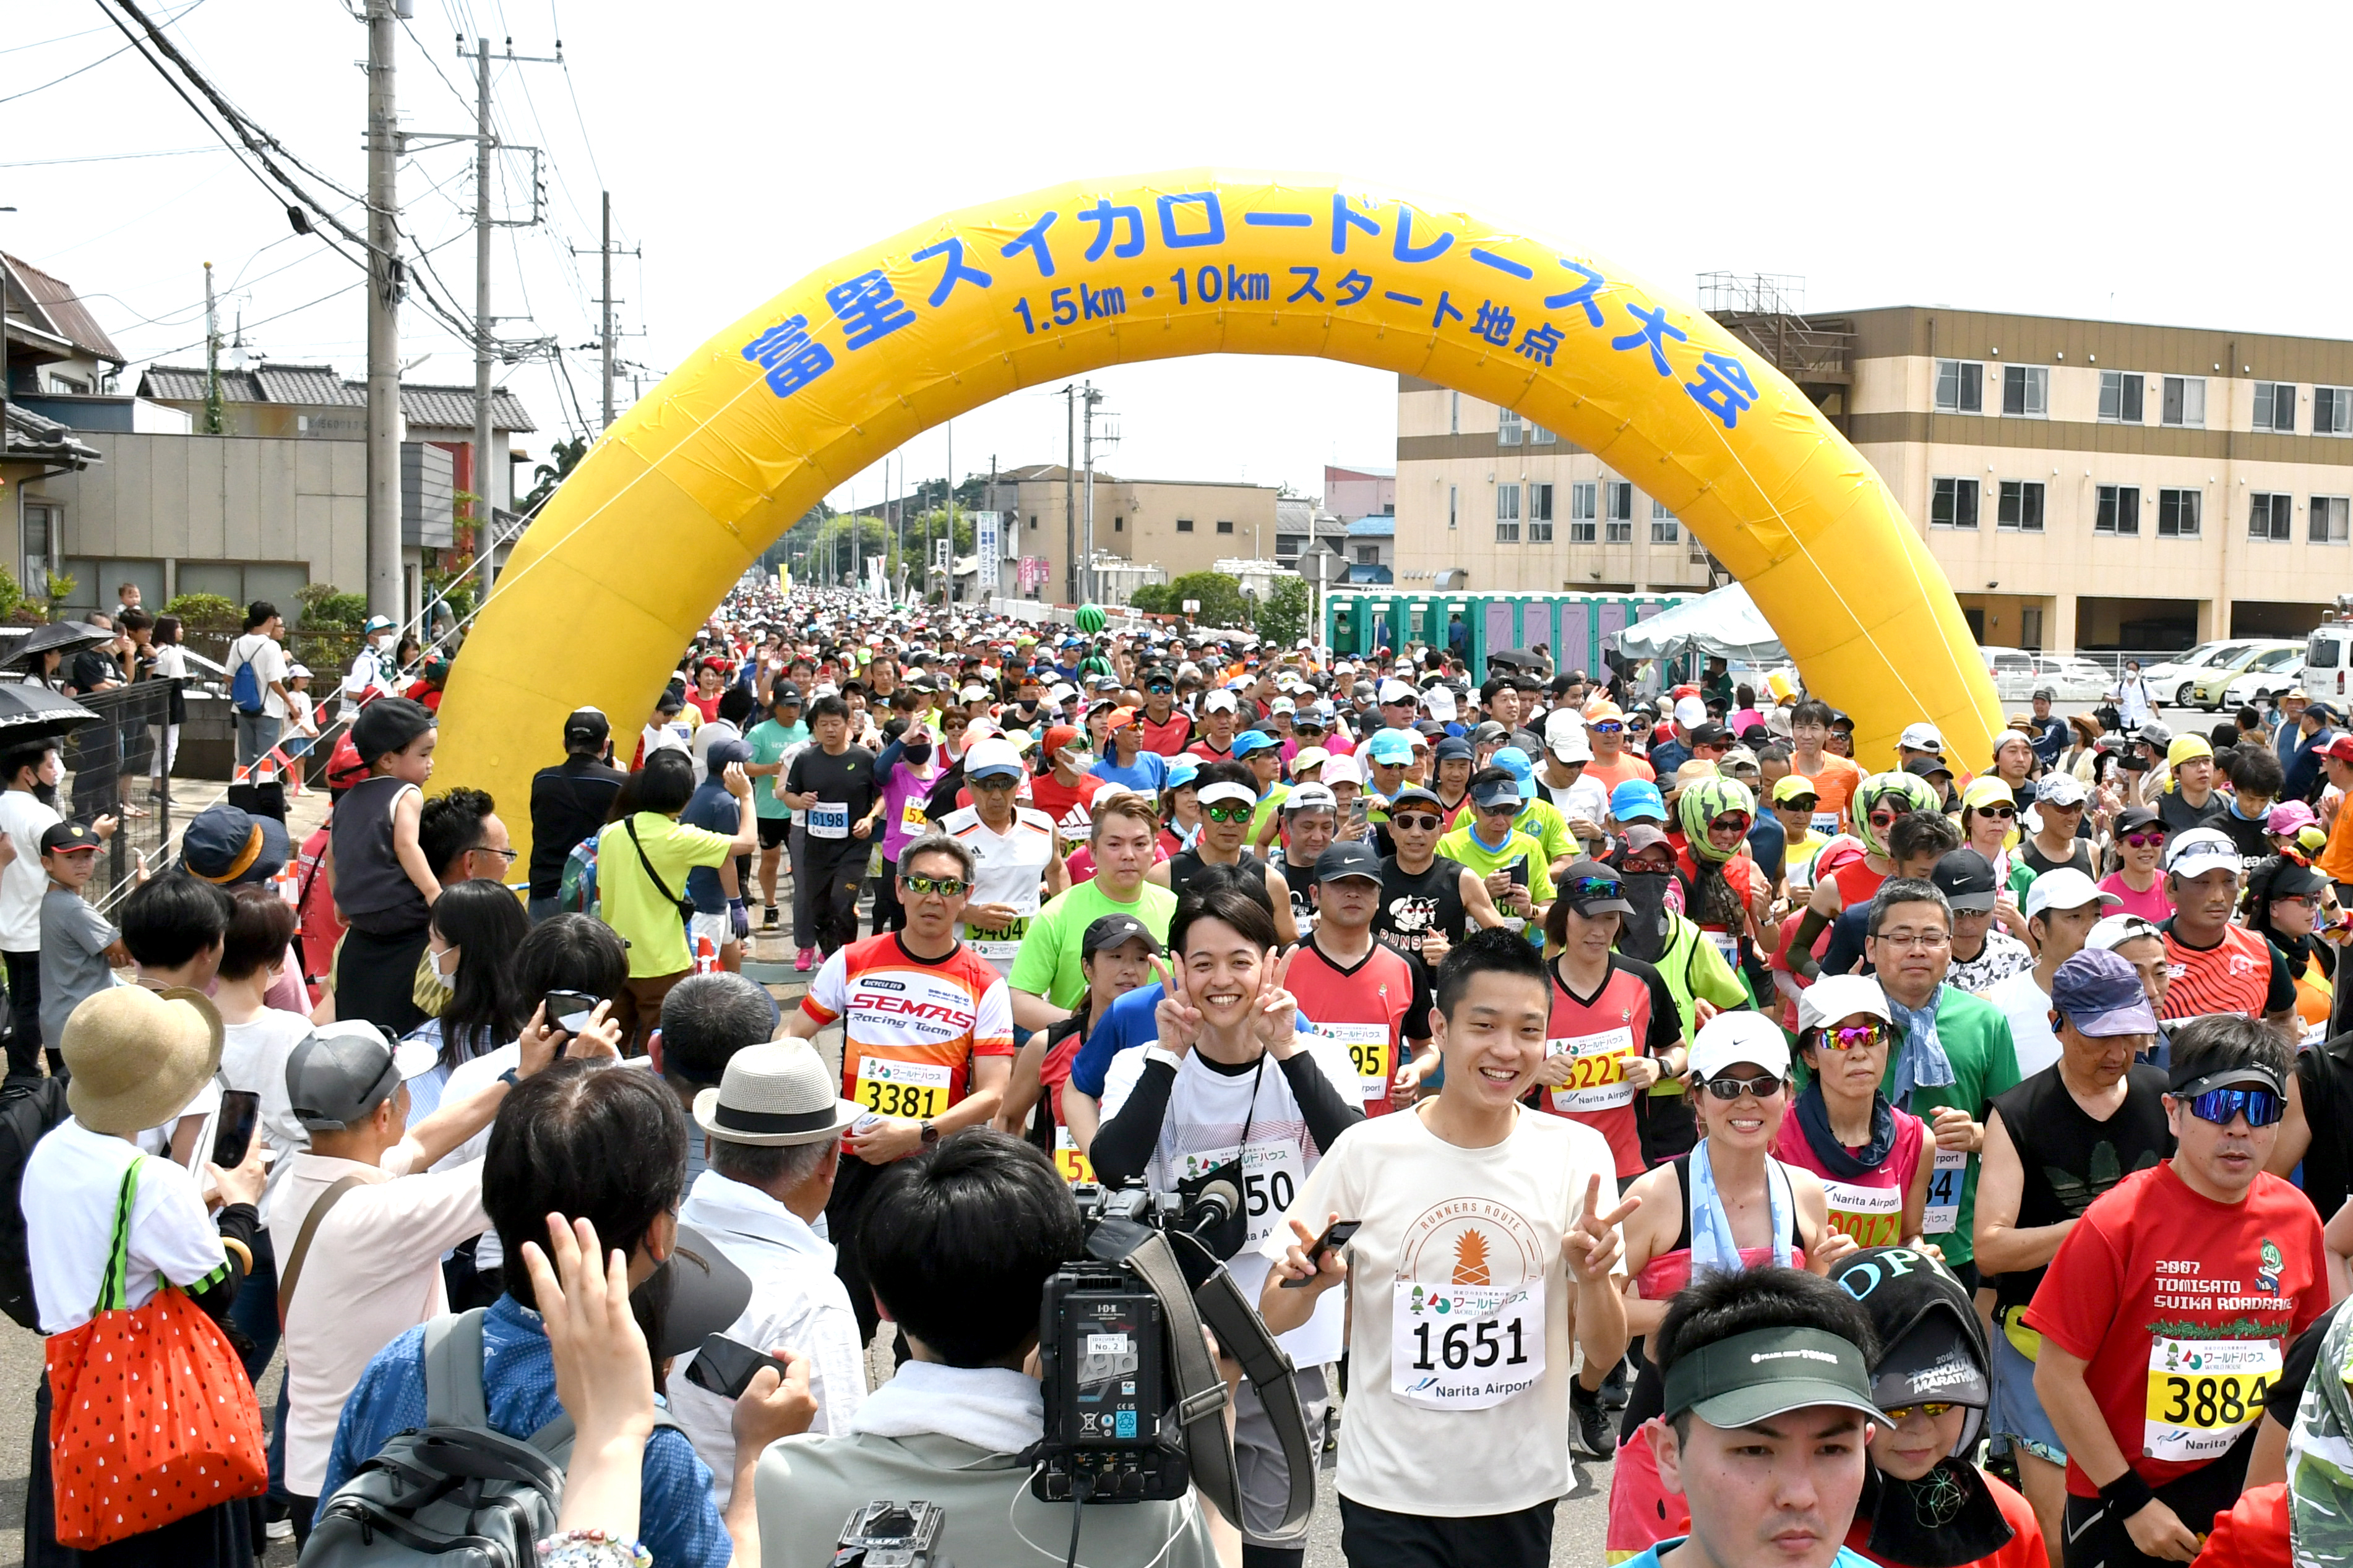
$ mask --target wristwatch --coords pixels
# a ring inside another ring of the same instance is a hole
[[[925,1119],[921,1122],[920,1136],[922,1147],[928,1148],[935,1146],[940,1141],[941,1134],[932,1119]]]

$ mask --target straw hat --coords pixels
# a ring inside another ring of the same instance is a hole
[[[140,986],[111,986],[85,999],[73,1011],[64,1027],[61,1051],[69,1072],[68,1102],[76,1118],[94,1131],[125,1136],[156,1127],[176,1116],[218,1068],[223,1048],[223,1023],[212,1002],[199,991],[180,986],[154,992]]]
[[[694,1101],[693,1118],[709,1137],[749,1145],[781,1146],[818,1142],[838,1135],[866,1110],[859,1103],[839,1098],[834,1075],[813,1047],[800,1039],[756,1044],[738,1050],[728,1061],[720,1088],[701,1089]]]

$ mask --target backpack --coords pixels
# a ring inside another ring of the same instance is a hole
[[[565,1414],[522,1440],[491,1427],[482,1377],[484,1309],[437,1317],[425,1326],[421,1366],[427,1405],[424,1426],[395,1435],[328,1500],[299,1560],[302,1568],[377,1568],[447,1561],[470,1568],[537,1568],[536,1542],[556,1532],[566,1468],[575,1435],[571,1415]],[[678,1425],[658,1408],[656,1426]]]
[[[11,1075],[0,1086],[0,1196],[5,1196],[5,1205],[0,1205],[0,1310],[20,1326],[38,1331],[37,1312],[30,1271],[26,1223],[20,1205],[21,1179],[34,1145],[69,1115],[66,1086],[62,1079]]]
[[[237,656],[237,662],[231,675],[230,693],[233,705],[238,712],[249,716],[260,716],[265,710],[261,689],[249,656]]]

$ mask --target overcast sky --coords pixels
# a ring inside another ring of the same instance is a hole
[[[541,426],[532,454],[596,408],[596,193],[609,187],[628,258],[615,264],[627,358],[662,373],[723,324],[824,263],[942,211],[1074,178],[1205,163],[1348,174],[1594,250],[1665,291],[1689,297],[1694,274],[1715,268],[1799,274],[1817,310],[1910,302],[2336,337],[2353,336],[2340,123],[2310,67],[2345,57],[2353,8],[1983,5],[1969,7],[1434,5],[786,6],[712,0],[654,6],[595,0],[417,0],[398,58],[403,125],[415,132],[471,129],[471,64],[455,57],[458,34],[569,63],[501,67],[496,84],[502,135],[548,149],[548,223],[499,236],[495,309],[507,337],[554,336],[571,359],[571,395],[544,363],[506,373]],[[0,0],[0,245],[75,285],[133,363],[202,363],[203,262],[216,264],[226,336],[241,309],[252,353],[364,374],[364,317],[353,268],[288,226],[277,198],[211,139],[93,0]],[[1394,378],[1323,362],[1217,356],[1099,372],[1125,437],[1103,466],[1128,476],[1280,481],[1319,494],[1324,463],[1394,460]],[[223,91],[308,163],[353,192],[364,190],[365,29],[335,0],[141,0]],[[406,226],[461,306],[472,307],[471,151],[462,145],[415,153],[401,173]],[[1062,404],[1041,387],[956,421],[957,474],[1062,457]],[[416,308],[402,317],[410,380],[471,384],[471,349]],[[908,447],[913,478],[944,471],[942,431]],[[528,210],[527,165],[516,159],[508,210]],[[833,498],[881,496],[878,469]]]

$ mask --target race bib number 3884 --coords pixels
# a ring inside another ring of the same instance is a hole
[[[2260,1417],[2284,1367],[2284,1356],[2278,1341],[2178,1340],[2160,1336],[2152,1338],[2143,1448],[2148,1458],[2204,1464],[2229,1450],[2245,1427]]]

